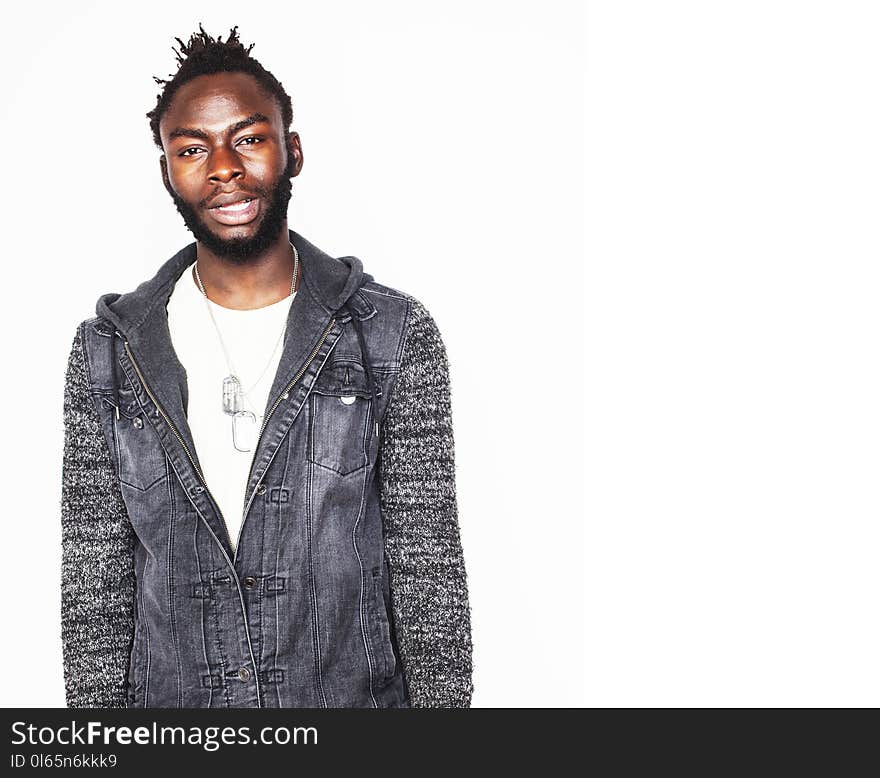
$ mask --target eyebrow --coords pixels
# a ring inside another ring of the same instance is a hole
[[[249,116],[227,127],[225,132],[231,135],[251,125],[262,122],[269,123],[270,119],[265,115],[261,113],[254,113]],[[169,133],[169,141],[179,137],[189,137],[198,138],[206,141],[210,140],[208,133],[198,128],[184,127],[177,127]]]

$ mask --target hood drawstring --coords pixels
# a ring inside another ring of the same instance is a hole
[[[351,316],[359,343],[363,358],[364,366],[370,388],[372,401],[371,406],[371,411],[374,431],[377,439],[380,437],[380,429],[377,412],[377,397],[376,384],[370,363],[362,330],[361,323],[354,310],[347,304],[344,306]]]

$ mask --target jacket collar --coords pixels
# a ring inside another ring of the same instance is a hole
[[[305,291],[326,314],[334,314],[348,301],[357,312],[360,319],[369,318],[373,312],[373,306],[367,297],[355,293],[362,284],[374,280],[370,274],[364,272],[361,260],[351,255],[334,259],[293,230],[289,230],[289,239],[297,248],[302,268],[302,288],[298,291]],[[123,335],[129,336],[148,321],[156,306],[164,308],[178,279],[196,259],[197,244],[193,242],[182,249],[164,263],[152,278],[142,283],[134,290],[125,294],[108,293],[101,296],[96,303],[96,315],[110,320]]]

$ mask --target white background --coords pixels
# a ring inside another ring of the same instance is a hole
[[[2,383],[4,511],[0,706],[64,706],[60,626],[60,517],[63,377],[76,324],[92,315],[99,294],[131,290],[191,239],[163,186],[146,116],[160,91],[151,76],[167,77],[176,67],[173,36],[187,39],[200,22],[215,36],[238,24],[241,38],[291,93],[305,160],[289,212],[290,226],[332,255],[356,254],[376,280],[415,295],[428,307],[441,329],[450,359],[459,507],[473,618],[475,706],[575,706],[590,702],[583,690],[584,627],[581,468],[583,194],[583,39],[579,5],[559,2],[396,2],[200,3],[180,1],[143,4],[34,2],[17,5],[7,24],[2,53],[2,159],[4,379]]]
[[[586,23],[587,93],[586,453],[587,705],[839,706],[880,704],[879,624],[880,421],[878,215],[880,211],[880,7],[874,2],[591,2]]]
[[[64,364],[76,323],[92,313],[98,293],[131,289],[189,239],[161,184],[144,114],[156,99],[152,76],[172,70],[171,35],[186,36],[201,19],[214,34],[234,24],[291,92],[307,165],[295,184],[290,224],[332,254],[357,254],[377,279],[421,297],[441,326],[451,361],[460,515],[474,611],[475,706],[877,705],[880,700],[878,601],[880,374],[877,363],[880,175],[880,11],[870,2],[616,2],[584,3],[304,3],[257,9],[217,2],[209,15],[182,1],[121,13],[109,4],[29,5],[3,52],[4,186],[6,300],[5,467],[4,705],[63,705],[58,604],[61,395]]]

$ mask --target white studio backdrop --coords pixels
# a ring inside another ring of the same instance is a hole
[[[152,76],[167,77],[177,68],[171,46],[199,28],[225,37],[232,25],[291,94],[306,165],[294,182],[289,225],[332,255],[356,254],[377,280],[415,295],[428,307],[442,331],[450,359],[460,522],[470,585],[474,643],[475,707],[579,706],[589,702],[583,692],[584,620],[583,588],[582,423],[583,118],[582,9],[577,2],[409,2],[196,3],[176,1],[124,6],[109,2],[33,2],[5,11],[8,35],[2,52],[4,150],[3,227],[4,436],[5,570],[2,604],[6,628],[0,658],[7,671],[0,706],[64,706],[60,627],[60,515],[63,377],[75,326],[92,315],[100,293],[130,291],[191,239],[162,184],[146,116],[160,91]]]
[[[586,472],[587,696],[589,706],[877,706],[880,701],[880,564],[880,401],[878,358],[880,258],[880,7],[876,3],[755,0],[692,2],[591,2],[586,16],[587,102]]]

